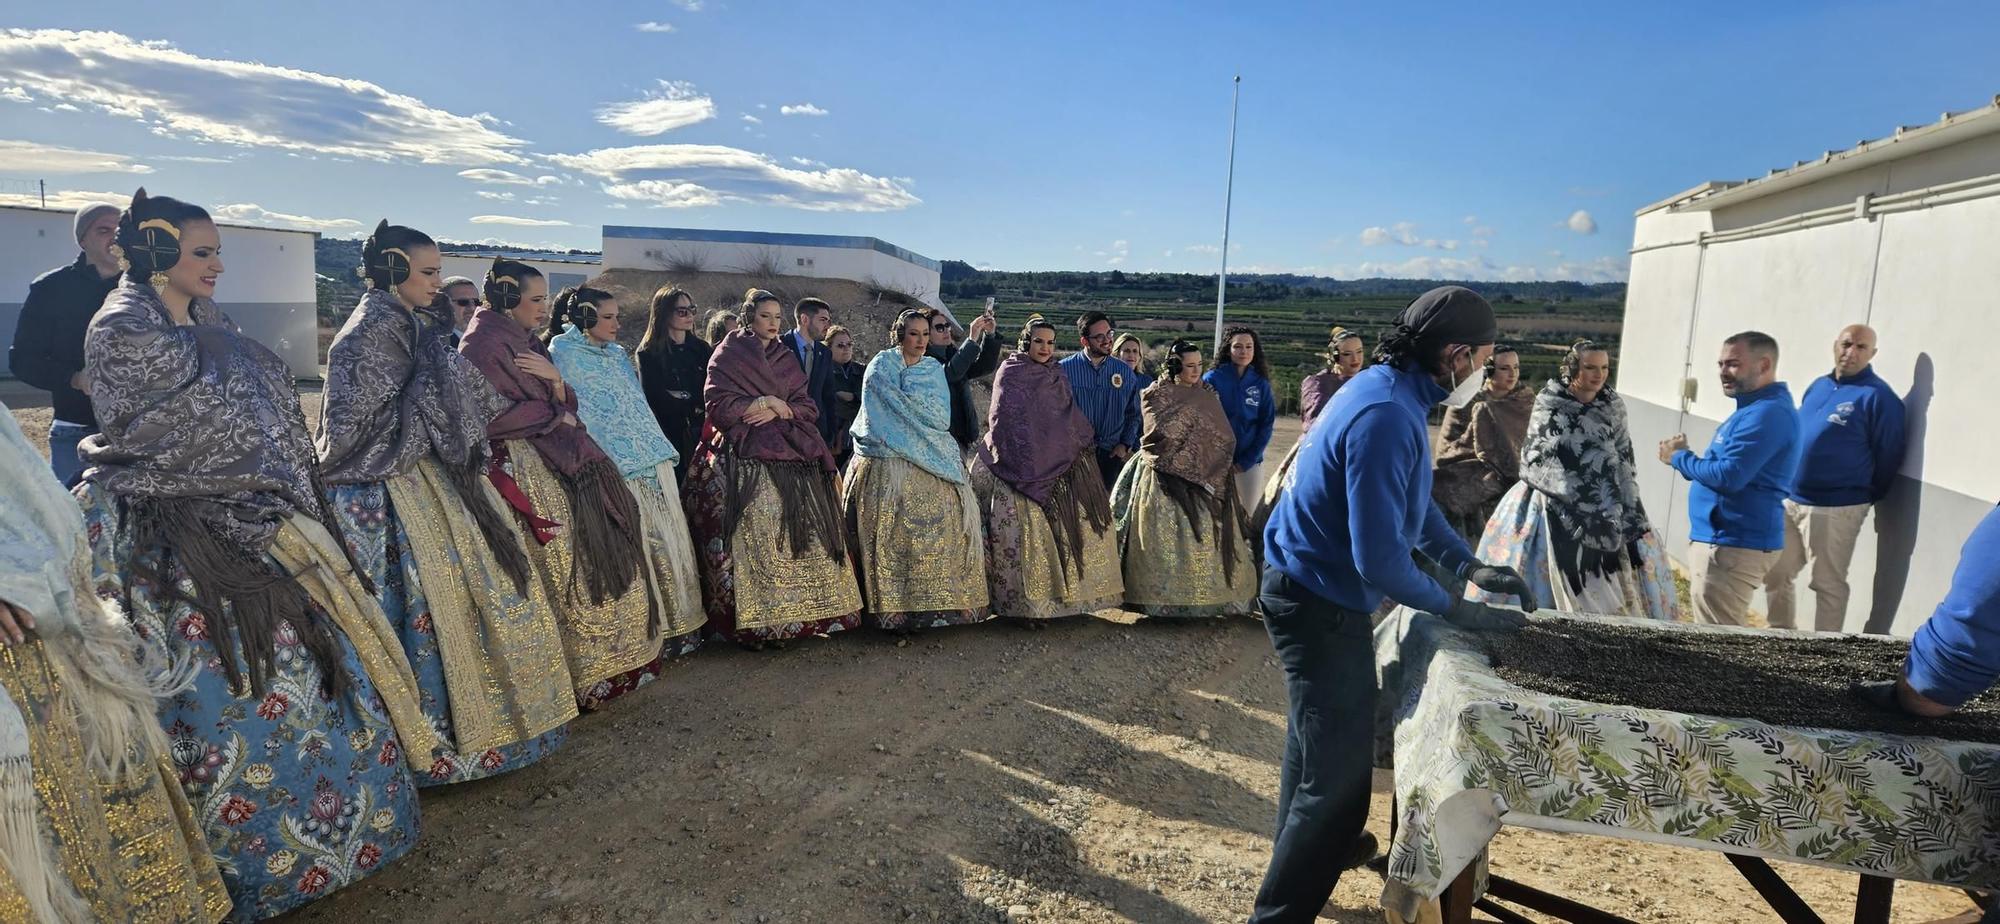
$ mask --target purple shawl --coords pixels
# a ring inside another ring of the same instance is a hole
[[[976,451],[993,474],[1039,505],[1046,505],[1056,487],[1083,453],[1096,445],[1092,425],[1076,405],[1066,377],[1055,362],[1038,363],[1017,351],[1001,364],[994,379],[988,417],[988,430]]]

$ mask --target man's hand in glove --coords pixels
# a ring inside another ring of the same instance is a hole
[[[1497,631],[1512,631],[1526,625],[1529,621],[1527,616],[1519,611],[1491,606],[1477,601],[1459,599],[1454,602],[1448,612],[1442,614],[1448,623],[1459,628],[1480,632]]]
[[[1468,582],[1491,593],[1513,596],[1519,598],[1522,610],[1532,612],[1538,609],[1538,602],[1525,579],[1513,567],[1482,565],[1470,569],[1465,575]]]
[[[1896,689],[1897,681],[1860,681],[1850,685],[1850,691],[1855,697],[1883,711],[1899,713],[1904,712],[1897,701]]]

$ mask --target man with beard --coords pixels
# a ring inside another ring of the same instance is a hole
[[[1717,362],[1723,392],[1736,400],[1737,408],[1719,427],[1704,456],[1691,452],[1684,433],[1660,442],[1658,457],[1692,483],[1689,490],[1691,596],[1701,623],[1743,625],[1749,600],[1778,559],[1784,544],[1784,499],[1790,489],[1797,458],[1800,420],[1787,385],[1777,379],[1778,346],[1773,337],[1751,330],[1726,339]]]

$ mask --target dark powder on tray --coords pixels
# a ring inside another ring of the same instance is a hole
[[[1991,689],[1951,716],[1932,720],[1881,710],[1855,697],[1848,688],[1857,681],[1890,680],[1900,676],[1909,648],[1907,641],[1871,636],[1794,636],[1647,628],[1544,616],[1510,637],[1488,637],[1487,652],[1500,678],[1532,691],[1591,702],[1728,718],[1750,718],[1776,725],[1930,737],[2000,745],[2000,695]]]

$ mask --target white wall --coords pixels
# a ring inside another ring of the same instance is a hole
[[[710,272],[756,273],[767,258],[775,260],[780,275],[842,279],[865,283],[871,280],[918,296],[928,304],[939,306],[940,273],[872,249],[853,247],[821,247],[774,244],[679,240],[605,236],[603,242],[604,268],[662,271],[673,257],[698,260]]]
[[[541,272],[550,282],[550,293],[552,297],[565,286],[582,284],[602,272],[602,265],[594,263],[563,262],[544,260],[520,260]],[[443,277],[463,276],[482,283],[492,263],[493,255],[464,256],[447,254],[442,258],[441,267]]]
[[[248,334],[282,355],[300,378],[318,378],[315,270],[315,233],[222,224],[220,230],[225,271],[218,282],[217,303]],[[0,374],[6,374],[4,346],[11,344],[21,304],[33,279],[50,269],[73,262],[80,252],[73,235],[73,212],[0,206]]]

